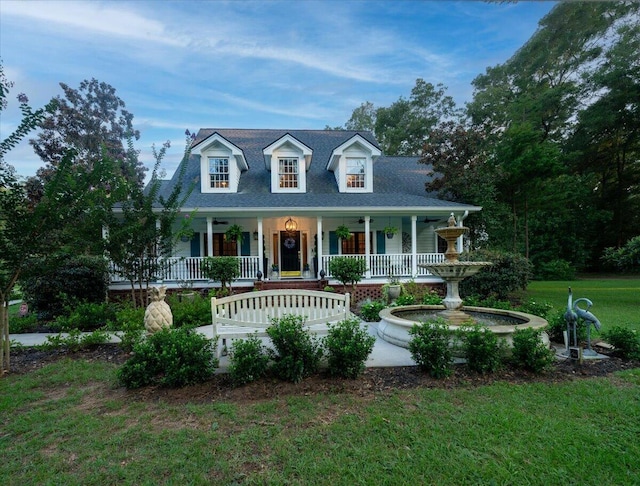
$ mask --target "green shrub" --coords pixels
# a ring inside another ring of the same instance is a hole
[[[72,352],[76,352],[83,349],[109,342],[109,336],[105,330],[97,330],[90,333],[83,333],[77,329],[73,329],[65,336],[59,334],[47,336],[46,341],[36,347],[43,350],[50,350],[63,347]]]
[[[144,321],[144,317],[145,309],[141,307],[135,309],[132,304],[128,302],[120,304],[116,312],[115,323],[108,327],[109,330],[117,331],[121,341],[120,345],[124,350],[129,351],[133,350],[134,346],[142,341],[145,332]]]
[[[133,355],[118,371],[118,379],[126,388],[137,388],[153,384],[171,387],[179,387],[205,381],[213,374],[218,363],[214,356],[213,350],[215,343],[204,336],[186,328],[180,329],[164,329],[150,336],[144,341],[135,346]]]
[[[574,265],[564,259],[551,260],[553,261],[539,263],[536,270],[536,278],[540,280],[555,281],[568,281],[575,280],[576,276],[576,269]]]
[[[361,280],[366,270],[366,262],[364,259],[347,257],[334,257],[329,262],[329,269],[331,276],[342,283],[345,288],[348,283],[353,287]]]
[[[437,319],[414,325],[409,331],[411,338],[409,342],[409,350],[413,359],[419,366],[433,377],[438,378],[442,378],[450,375],[452,370],[452,354],[450,346],[451,333],[446,322],[442,318]]]
[[[362,319],[368,322],[376,322],[380,321],[379,313],[387,306],[383,302],[377,301],[370,301],[362,304],[360,308],[360,312]]]
[[[464,306],[480,307],[495,308],[495,309],[510,310],[512,309],[512,305],[509,301],[499,300],[494,297],[486,297],[484,298],[478,295],[471,295],[464,298]]]
[[[512,360],[516,366],[538,373],[544,372],[550,368],[555,361],[555,356],[553,351],[546,346],[541,340],[542,331],[531,328],[525,328],[521,329],[516,329],[513,335],[513,343]]]
[[[415,297],[413,295],[409,295],[403,294],[405,295],[401,295],[395,300],[394,305],[397,306],[413,305],[417,302],[416,301]]]
[[[461,254],[460,259],[470,261],[485,261],[492,262],[491,266],[484,268],[474,275],[460,282],[460,294],[464,296],[476,295],[483,299],[491,297],[501,300],[507,300],[514,291],[526,289],[532,273],[532,266],[528,259],[520,255],[513,253],[484,250],[479,250],[474,252]]]
[[[329,325],[328,335],[324,339],[324,346],[328,355],[328,370],[331,375],[347,378],[356,378],[365,368],[365,363],[368,357],[372,352],[375,341],[375,337],[369,334],[366,328],[362,327],[358,319],[352,318],[341,321],[336,324]]]
[[[304,328],[305,318],[301,316],[291,315],[286,315],[281,318],[275,318],[266,331],[272,342],[275,350],[270,353],[273,360],[273,369],[276,375],[281,379],[296,383],[317,371],[323,352],[318,340],[310,334],[308,330]]]
[[[211,304],[209,298],[204,298],[199,294],[195,292],[193,298],[185,299],[175,295],[168,296],[167,302],[172,310],[173,320],[174,327],[198,327],[211,324]]]
[[[635,236],[627,241],[624,246],[620,248],[610,247],[605,249],[602,258],[603,261],[606,265],[622,272],[636,272],[640,271],[640,236]]]
[[[497,371],[502,365],[502,361],[505,354],[505,344],[504,340],[500,339],[486,326],[474,325],[465,325],[460,328],[458,332],[458,336],[462,344],[462,348],[467,360],[467,365],[470,370],[480,373],[491,373]]]
[[[636,330],[631,329],[619,326],[614,326],[611,328],[601,333],[602,337],[610,344],[614,347],[614,354],[624,359],[635,359],[640,360],[640,337]]]
[[[57,329],[64,331],[69,331],[75,329],[82,331],[91,331],[102,328],[109,327],[116,320],[116,308],[115,304],[103,302],[99,303],[85,302],[67,308],[65,315],[58,316],[54,325]]]
[[[244,339],[233,341],[229,355],[229,372],[232,380],[235,385],[242,385],[256,380],[264,376],[268,370],[269,358],[267,350],[258,337],[254,335]]]
[[[425,299],[428,300],[432,299],[434,295],[438,297],[438,301],[433,304],[434,305],[441,303],[441,299],[435,290],[426,285],[419,284],[415,282],[416,281],[412,279],[407,281],[402,284],[402,294],[406,295],[410,295],[414,297],[416,303],[423,303],[428,305],[432,305],[428,302],[425,302]]]
[[[323,288],[323,291],[328,292],[335,292],[335,291],[334,287],[330,286],[329,287],[328,285]]]
[[[424,294],[421,300],[423,305],[441,305],[443,301],[443,298],[434,290],[429,291],[429,292]]]
[[[45,258],[33,259],[24,273],[20,283],[26,300],[33,311],[37,313],[39,320],[50,320],[60,315],[67,315],[65,309],[71,309],[79,303],[84,302],[91,302],[98,303],[103,302],[108,289],[109,279],[108,269],[106,260],[102,256],[72,255],[49,255]]]
[[[29,314],[23,317],[16,315],[9,316],[9,332],[13,334],[14,333],[23,333],[36,332],[38,326],[38,322],[36,314]]]
[[[531,299],[528,300],[528,301],[515,308],[516,310],[522,312],[527,313],[541,317],[546,319],[547,317],[553,309],[553,307],[550,303],[546,302],[537,302]]]
[[[237,257],[227,256],[219,256],[215,257],[206,257],[201,264],[201,269],[204,276],[212,280],[221,282],[221,287],[224,289],[232,282],[240,276],[240,261]]]

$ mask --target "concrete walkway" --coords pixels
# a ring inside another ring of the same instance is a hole
[[[363,323],[367,328],[370,334],[376,337],[374,348],[366,363],[366,367],[383,367],[412,366],[416,365],[407,349],[393,345],[383,340],[377,336],[377,323]],[[47,336],[57,336],[57,333],[28,333],[26,334],[10,334],[10,341],[28,347],[39,345],[47,342]],[[197,331],[208,337],[212,337],[213,330],[212,325],[197,327]],[[229,362],[227,357],[223,356],[220,361],[220,369],[227,369]],[[120,342],[118,336],[112,333],[109,342],[114,343]],[[62,337],[68,337],[67,333],[61,333]]]

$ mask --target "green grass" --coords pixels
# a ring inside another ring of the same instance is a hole
[[[6,485],[33,484],[93,485],[112,484],[384,484],[594,484],[640,484],[640,370],[631,370],[612,377],[571,381],[557,384],[537,383],[516,385],[500,383],[482,387],[450,389],[421,389],[383,393],[368,397],[335,394],[289,397],[239,406],[231,402],[172,405],[157,399],[142,400],[115,385],[115,366],[99,362],[63,361],[25,375],[0,379],[0,473]]]
[[[590,310],[601,322],[604,330],[616,325],[623,326],[640,331],[640,279],[622,278],[595,278],[572,281],[535,281],[530,283],[526,292],[527,298],[551,303],[556,309],[563,310],[567,308],[568,287],[572,288],[574,302],[578,298],[586,297],[593,302],[593,306]],[[583,302],[580,307],[586,308]]]

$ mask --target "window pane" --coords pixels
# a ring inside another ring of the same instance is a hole
[[[280,158],[279,161],[279,184],[280,188],[298,188],[298,158]]]
[[[348,188],[365,188],[365,159],[361,158],[347,158],[347,171],[346,182]]]
[[[211,157],[208,159],[209,163],[210,187],[215,188],[224,188],[229,187],[229,158],[224,158]]]

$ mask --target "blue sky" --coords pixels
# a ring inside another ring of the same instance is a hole
[[[150,147],[170,140],[172,145],[163,165],[170,175],[179,162],[184,146],[184,131],[205,128],[263,128],[318,129],[345,124],[354,109],[367,100],[378,106],[388,106],[401,96],[408,97],[417,77],[448,86],[448,92],[461,106],[472,98],[471,81],[488,67],[504,62],[534,34],[539,20],[555,6],[553,2],[498,3],[439,1],[312,1],[150,1],[0,1],[0,52],[6,77],[16,84],[10,94],[10,105],[0,119],[0,138],[5,138],[21,120],[16,95],[24,91],[35,108],[61,93],[60,81],[76,89],[82,80],[93,78],[111,84],[134,117],[134,125],[142,134],[136,145],[146,166],[152,163]],[[22,176],[33,175],[42,164],[25,142],[5,157]]]

